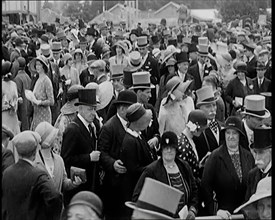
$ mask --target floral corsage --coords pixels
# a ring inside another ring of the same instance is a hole
[[[198,123],[194,123],[191,121],[187,121],[189,122],[185,125],[190,129],[191,132],[198,131],[200,129],[200,125]]]

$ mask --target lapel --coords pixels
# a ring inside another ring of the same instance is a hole
[[[92,141],[91,135],[85,126],[80,119],[76,116],[75,120],[74,121],[78,126],[80,130],[80,133],[87,138]]]
[[[215,147],[216,146],[212,146],[214,145],[210,143],[215,143],[217,147],[218,145],[217,141],[213,133],[210,128],[207,128],[205,131],[206,137],[207,139],[208,137],[209,147],[213,149],[209,149],[212,151]],[[219,127],[218,129],[220,129]]]
[[[120,120],[116,114],[114,117],[114,126],[118,133],[118,138],[122,138],[123,139],[125,135],[126,132]],[[122,143],[122,140],[121,141]]]

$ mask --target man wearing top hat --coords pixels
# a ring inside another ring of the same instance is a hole
[[[81,85],[85,87],[88,83],[92,82],[96,82],[96,78],[92,67],[91,68],[92,63],[96,61],[97,59],[96,55],[93,53],[89,53],[87,57],[87,63],[88,67],[85,69],[81,71],[80,76],[79,75]]]
[[[52,44],[52,48],[53,62],[60,68],[64,67],[64,61],[60,58],[62,58],[61,54],[62,48],[61,42],[55,41],[53,41]]]
[[[61,155],[64,161],[65,167],[68,175],[70,176],[70,170],[72,166],[80,168],[85,169],[86,173],[87,181],[83,184],[77,188],[70,191],[64,193],[64,201],[66,206],[70,200],[77,192],[85,190],[94,192],[99,194],[99,181],[98,164],[100,153],[97,149],[97,138],[96,133],[97,133],[95,125],[93,122],[95,118],[98,102],[96,96],[96,89],[79,89],[78,94],[79,102],[74,104],[79,107],[78,113],[74,120],[68,126],[65,130],[63,136],[63,140],[61,150]]]
[[[94,46],[96,42],[97,38],[97,34],[98,34],[96,30],[95,29],[90,27],[89,29],[88,27],[86,34],[86,38],[88,43],[87,50],[90,52],[95,52],[94,50]]]
[[[101,151],[100,162],[103,167],[105,174],[103,181],[103,197],[102,197],[105,209],[106,219],[117,219],[122,216],[122,212],[123,202],[120,195],[122,190],[121,185],[121,175],[127,171],[125,167],[120,159],[120,152],[122,144],[123,139],[125,135],[127,127],[126,111],[129,106],[137,102],[137,96],[133,91],[129,90],[124,90],[119,93],[118,98],[114,101],[112,105],[116,107],[116,112],[103,126],[99,135],[98,144],[99,150]]]
[[[248,174],[247,190],[246,192],[245,201],[247,201],[250,197],[250,196],[256,192],[256,188],[259,181],[264,178],[268,176],[272,176],[272,129],[270,126],[269,128],[263,127],[258,127],[260,128],[256,128],[253,130],[254,136],[254,141],[252,145],[251,146],[253,153],[255,161],[256,167],[251,170]]]
[[[271,57],[269,57],[270,53],[267,49],[263,49],[259,52],[258,57],[258,62],[259,62],[263,63],[266,67],[266,69],[265,74],[264,74],[267,79],[272,80],[272,68]]]
[[[254,53],[254,49],[256,48],[256,45],[254,44],[243,43],[244,49],[244,53],[247,58],[247,74],[246,76],[252,79],[256,77],[257,75],[256,69],[257,63],[257,58]]]
[[[254,78],[252,80],[254,91],[255,94],[259,94],[263,92],[271,92],[271,80],[267,79],[265,76],[265,74],[267,70],[266,66],[262,63],[258,61],[257,64],[256,70],[257,72],[257,76]]]
[[[79,19],[79,26],[78,24],[79,29],[78,38],[80,41],[84,41],[85,40],[86,42],[86,36],[85,38],[86,31],[86,27],[83,20],[81,19]]]
[[[142,58],[142,62],[143,64],[140,69],[144,71],[148,71],[150,74],[150,82],[155,86],[159,84],[160,78],[158,62],[148,51],[148,41],[147,36],[142,36],[137,38],[137,46]],[[149,103],[153,105],[154,107],[156,100],[156,92],[157,88],[153,88],[151,92],[152,92],[152,96],[150,99]]]

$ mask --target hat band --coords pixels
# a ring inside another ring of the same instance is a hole
[[[208,52],[197,51],[199,52],[197,53],[204,55],[208,55]]]
[[[137,84],[133,84],[133,87],[139,87],[140,86],[149,87],[152,85],[149,83],[141,83]]]
[[[145,47],[149,44],[148,43],[144,43],[146,44],[136,45],[139,47]]]
[[[142,201],[138,200],[136,204],[137,207],[141,209],[144,209],[156,212],[173,217],[173,213],[172,213],[169,211],[162,208],[156,206],[147,202]]]
[[[210,97],[212,98],[205,99],[200,102],[211,102],[216,100],[216,98],[214,97]]]
[[[246,112],[249,113],[255,114],[261,116],[265,115],[265,110],[258,111],[250,110],[246,109]]]
[[[140,65],[140,62],[137,64],[132,63],[132,61],[130,61],[131,65],[136,67]]]

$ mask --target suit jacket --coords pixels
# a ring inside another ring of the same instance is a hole
[[[56,220],[60,219],[60,215],[62,207],[62,196],[57,190],[54,185],[52,180],[47,173],[43,170],[35,167],[25,160],[20,159],[17,163],[11,166],[6,169],[3,175],[2,184],[2,215],[3,219],[16,220],[16,219],[20,220],[24,219],[33,220],[47,220],[49,219]]]
[[[13,152],[9,149],[6,148],[2,146],[2,176],[4,171],[4,170],[10,166],[15,163],[14,156],[13,157]]]
[[[120,195],[123,190],[121,187],[121,180],[122,174],[120,174],[115,171],[113,166],[114,162],[120,158],[120,153],[123,140],[126,132],[120,120],[117,115],[115,115],[107,121],[103,126],[100,132],[98,142],[98,147],[101,152],[100,159],[100,163],[105,171],[105,175],[103,179],[102,188],[102,198],[104,205],[105,214],[108,219],[116,219],[120,218],[122,211],[122,207],[124,207],[124,201],[122,200]]]
[[[264,76],[263,81],[261,85],[262,86],[259,86],[258,79],[257,77],[253,78],[252,81],[254,90],[254,94],[259,94],[263,92],[271,92],[271,80],[270,80],[265,77]]]
[[[90,158],[90,153],[96,149],[96,138],[91,136],[91,135],[85,126],[80,119],[76,116],[72,123],[70,123],[64,132],[63,136],[63,140],[61,150],[61,155],[64,161],[65,167],[68,175],[70,178],[70,170],[71,166],[79,167],[86,170],[87,181],[76,188],[70,191],[64,192],[65,199],[65,203],[69,201],[73,195],[74,195],[78,192],[85,190],[92,191],[98,194],[99,179],[97,162],[92,162]]]
[[[79,77],[80,79],[80,81],[81,85],[85,87],[88,83],[92,82],[96,82],[96,79],[94,75],[91,75],[89,71],[88,70],[88,66],[86,69],[82,70],[82,71]]]
[[[249,200],[249,199],[256,191],[257,185],[260,180],[267,176],[272,176],[272,168],[266,173],[268,174],[263,174],[261,170],[257,167],[255,167],[249,171],[248,175],[247,188],[245,196],[245,202]]]
[[[196,90],[200,88],[201,88],[202,84],[202,81],[200,76],[199,67],[198,63],[197,63],[193,65],[189,68],[189,69],[188,73],[193,76],[194,82],[193,89]]]
[[[247,62],[247,75],[245,75],[251,79],[255,78],[257,75],[256,66],[257,68],[257,58],[258,57],[254,56],[251,61]]]
[[[254,161],[253,157],[250,152],[246,150],[241,147],[239,149],[242,174],[242,181],[240,181],[230,156],[227,149],[226,145],[221,145],[220,147],[212,152],[206,163],[203,174],[202,179],[201,186],[202,196],[205,204],[208,211],[208,215],[215,215],[214,210],[213,190],[216,194],[216,198],[218,203],[218,209],[228,210],[231,213],[239,206],[244,203],[248,177],[248,173],[254,166]]]

